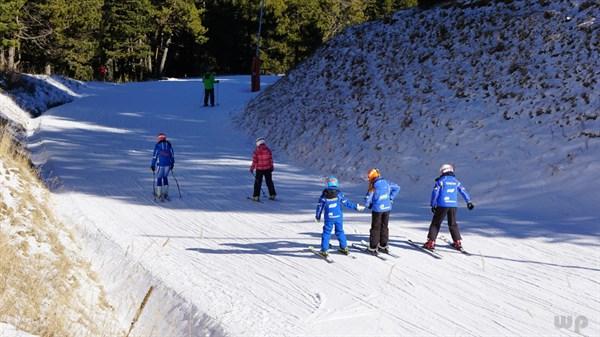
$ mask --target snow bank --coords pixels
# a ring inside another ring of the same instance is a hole
[[[83,83],[78,81],[57,76],[18,74],[10,75],[17,78],[11,79],[11,84],[8,92],[12,97],[20,108],[28,112],[33,117],[37,117],[50,108],[70,102],[80,95],[76,92],[82,89]]]
[[[37,337],[35,336],[19,330],[14,327],[14,326],[4,323],[0,323],[0,336],[5,337]]]
[[[352,27],[333,39],[297,68],[249,104],[244,114],[238,117],[238,125],[255,134],[265,134],[271,143],[299,161],[320,169],[323,175],[334,174],[357,181],[363,178],[370,167],[380,167],[384,175],[400,183],[405,197],[409,193],[421,195],[425,206],[439,166],[446,162],[455,163],[459,177],[472,191],[476,204],[516,218],[525,210],[560,226],[572,227],[566,232],[598,233],[595,207],[600,201],[600,194],[588,192],[599,171],[600,135],[600,85],[598,81],[600,33],[600,4],[592,1],[460,1],[428,10],[412,9],[398,12],[390,19]]]
[[[202,312],[193,304],[171,289],[165,286],[162,280],[151,273],[113,241],[83,214],[79,213],[76,219],[70,219],[77,224],[77,235],[85,250],[85,255],[93,261],[101,281],[105,286],[111,304],[114,308],[116,317],[120,320],[120,326],[132,336],[144,337],[149,336],[209,336],[214,337],[227,336],[219,324]]]
[[[0,284],[2,284],[0,303],[0,320],[41,335],[90,336],[101,332],[110,333],[117,331],[107,327],[116,327],[110,306],[106,305],[104,291],[98,282],[87,261],[81,257],[81,250],[71,232],[57,220],[48,205],[48,193],[35,174],[31,171],[26,157],[13,154],[12,144],[5,133],[1,132],[0,151]]]
[[[10,129],[15,137],[20,138],[25,131],[29,135],[33,133],[38,125],[38,123],[34,118],[39,116],[45,111],[53,107],[70,102],[75,98],[80,97],[79,93],[85,85],[81,82],[57,76],[33,75],[16,73],[10,74],[0,74],[0,119],[5,121],[11,125]]]

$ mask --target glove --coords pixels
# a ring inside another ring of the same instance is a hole
[[[361,212],[365,210],[365,206],[358,204],[357,205],[357,211]]]
[[[467,203],[467,208],[470,210],[474,209],[474,204],[470,202]]]
[[[319,217],[315,217],[316,222],[319,223],[320,222],[320,218]]]
[[[436,212],[437,208],[437,206],[432,206],[431,208],[431,212],[434,213]]]
[[[249,170],[249,172],[253,175],[254,175],[254,171],[251,167]]]
[[[170,166],[170,170],[173,170],[174,168],[174,164],[171,164]]]
[[[155,172],[155,168],[156,170],[155,166],[152,166],[150,167],[152,172]]]

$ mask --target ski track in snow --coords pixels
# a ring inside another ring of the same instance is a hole
[[[554,328],[554,315],[585,315],[590,323],[582,333],[591,335],[600,333],[600,266],[597,237],[577,237],[578,244],[535,238],[497,238],[465,233],[465,246],[474,256],[460,254],[438,240],[438,250],[444,257],[439,261],[405,243],[408,238],[419,241],[425,238],[430,215],[420,208],[421,221],[406,221],[401,213],[416,211],[424,201],[405,196],[392,213],[390,225],[391,245],[400,257],[384,261],[353,251],[356,259],[333,253],[334,264],[329,264],[307,250],[308,245],[319,246],[321,226],[314,223],[314,207],[322,188],[320,178],[328,172],[315,172],[274,151],[276,166],[274,179],[281,201],[254,203],[245,198],[251,194],[253,179],[248,172],[254,138],[261,135],[247,135],[232,127],[231,116],[242,110],[245,102],[252,97],[247,76],[221,78],[218,107],[201,109],[202,87],[199,80],[150,82],[122,85],[90,83],[88,91],[75,102],[51,110],[41,118],[40,131],[32,137],[30,147],[34,154],[48,159],[43,168],[46,175],[58,178],[60,184],[53,189],[53,199],[65,220],[83,213],[135,260],[222,325],[231,336],[308,336],[331,335],[358,336],[424,335],[441,336],[518,335],[524,336],[576,335],[574,331]],[[151,153],[157,132],[165,132],[173,144],[176,156],[175,172],[183,197],[179,198],[174,178],[170,178],[170,202],[155,202],[152,193]],[[370,215],[346,210],[345,229],[350,242],[368,238]],[[366,186],[341,184],[352,201],[360,201]],[[462,211],[459,220],[470,216]],[[333,235],[332,245],[339,245]]]

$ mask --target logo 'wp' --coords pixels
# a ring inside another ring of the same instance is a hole
[[[575,319],[573,323],[573,316],[555,316],[554,320],[554,324],[557,329],[569,329],[574,326],[574,332],[579,334],[581,329],[588,327],[588,321],[587,317],[579,315]]]

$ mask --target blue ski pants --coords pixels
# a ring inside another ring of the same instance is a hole
[[[156,176],[157,180],[156,182],[156,186],[159,186],[168,185],[168,176],[170,172],[170,166],[158,166],[157,168],[157,172]]]
[[[343,228],[343,220],[336,220],[334,221],[325,221],[324,223],[322,236],[321,247],[321,251],[326,251],[329,249],[329,245],[331,234],[332,229],[335,228],[335,234],[340,244],[340,248],[345,249],[347,246],[347,242],[345,234]]]

